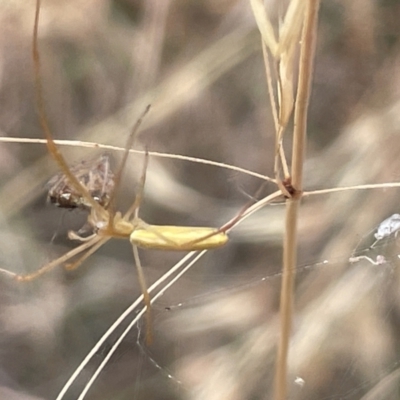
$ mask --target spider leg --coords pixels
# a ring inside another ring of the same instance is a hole
[[[138,227],[152,231],[153,233],[168,244],[172,245],[176,245],[176,243],[170,239],[166,237],[159,232],[150,225],[141,220],[138,215],[139,211],[139,208],[143,198],[146,179],[147,170],[149,161],[149,154],[146,148],[141,178],[140,177],[139,189],[136,195],[133,203],[126,213],[124,214],[123,219],[126,220],[130,220],[133,214],[138,223]]]
[[[198,244],[212,237],[221,233],[227,234],[240,220],[248,209],[254,202],[256,200],[252,199],[245,205],[242,208],[236,216],[235,216],[229,221],[219,228],[216,228],[215,231],[208,234],[195,240],[189,241],[183,246],[187,247],[193,245]]]
[[[106,209],[109,209],[110,216],[109,221],[110,226],[113,222],[114,210],[114,203],[117,191],[120,185],[122,178],[123,173],[130,151],[132,147],[137,134],[139,128],[145,116],[148,112],[150,108],[150,105],[148,105],[137,121],[133,127],[126,144],[125,149],[121,163],[115,176],[115,184],[114,189],[110,196],[109,202],[106,206]]]
[[[156,236],[165,242],[166,246],[167,245],[175,246],[177,249],[179,246],[179,244],[164,235],[156,228],[152,225],[148,224],[144,221],[140,219],[138,219],[137,226],[138,228],[143,229],[144,229],[151,232]],[[207,237],[209,236],[208,234]]]
[[[73,240],[81,242],[87,242],[93,239],[97,235],[94,233],[87,237],[83,237],[74,231],[73,232],[72,230],[68,232],[68,238],[71,240]]]
[[[148,292],[147,286],[143,270],[140,260],[139,253],[138,249],[136,245],[132,245],[136,268],[137,270],[138,278],[141,289],[143,296],[143,300],[146,307],[146,341],[149,346],[152,343],[153,339],[152,323],[151,314],[151,307],[150,296]]]
[[[144,190],[146,179],[147,169],[149,161],[149,155],[147,150],[146,148],[141,178],[140,177],[139,189],[135,197],[135,199],[133,203],[126,213],[125,213],[123,218],[126,220],[130,220],[133,214],[135,215],[135,218],[139,218],[138,217],[139,208],[143,198]]]
[[[41,73],[41,66],[39,49],[38,44],[38,32],[41,0],[36,0],[36,5],[34,27],[32,43],[32,55],[34,63],[34,69],[35,89],[37,104],[37,109],[40,123],[45,136],[48,150],[51,155],[67,178],[69,182],[75,190],[82,194],[97,214],[105,219],[107,215],[105,210],[95,201],[87,190],[70,170],[65,159],[54,142],[52,133],[48,121],[45,106]]]
[[[81,265],[84,261],[101,247],[109,240],[112,238],[110,237],[105,237],[107,238],[102,238],[99,242],[94,244],[87,252],[80,256],[78,260],[74,261],[73,263],[69,263],[65,265],[65,269],[69,271],[72,270],[76,269],[81,266]]]
[[[98,243],[102,238],[97,236],[90,241],[86,242],[64,254],[64,255],[48,263],[36,271],[32,273],[26,274],[17,274],[0,268],[0,272],[8,275],[19,282],[28,282],[34,280],[44,274],[50,271],[57,266],[64,263],[73,257],[92,247]]]

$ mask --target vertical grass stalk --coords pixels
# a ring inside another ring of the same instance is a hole
[[[297,226],[298,214],[303,186],[303,164],[306,145],[307,117],[313,69],[313,65],[318,17],[319,0],[309,0],[305,10],[305,15],[301,39],[298,86],[294,112],[294,125],[292,157],[292,185],[295,190],[295,197],[286,201],[286,217],[283,256],[283,273],[280,304],[280,332],[275,373],[274,400],[287,400],[287,363],[292,323],[295,271],[297,256]]]

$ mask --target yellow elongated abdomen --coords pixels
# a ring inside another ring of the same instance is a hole
[[[223,246],[228,240],[227,234],[223,232],[218,232],[216,228],[202,227],[170,226],[149,225],[144,228],[140,228],[136,229],[131,233],[130,238],[131,243],[139,247],[153,249],[175,251],[191,251],[217,248]]]

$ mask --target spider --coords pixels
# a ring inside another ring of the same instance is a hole
[[[48,151],[57,164],[61,173],[49,181],[49,195],[50,201],[62,207],[72,208],[79,207],[85,208],[90,211],[87,222],[91,229],[89,236],[82,237],[79,233],[70,231],[67,236],[71,239],[78,241],[80,245],[31,273],[25,274],[19,274],[6,270],[0,269],[1,272],[20,282],[30,282],[60,265],[64,265],[69,270],[77,268],[92,254],[112,238],[118,238],[129,239],[132,246],[139,282],[147,310],[147,341],[151,342],[150,298],[137,247],[162,250],[185,251],[192,251],[216,248],[223,246],[228,240],[227,234],[228,226],[221,228],[149,225],[139,218],[138,214],[146,178],[146,173],[149,157],[146,151],[140,183],[140,188],[132,204],[124,214],[114,211],[115,196],[121,181],[125,165],[136,135],[143,119],[151,107],[146,108],[133,127],[127,141],[124,154],[117,172],[114,177],[103,160],[100,180],[92,176],[85,163],[79,166],[86,166],[83,173],[78,172],[83,168],[70,168],[54,141],[46,113],[43,92],[40,55],[38,45],[38,31],[41,0],[37,0],[34,23],[32,53],[34,68],[35,89],[39,121],[45,137]]]

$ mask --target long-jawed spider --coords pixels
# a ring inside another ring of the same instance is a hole
[[[41,74],[41,64],[38,46],[38,31],[41,0],[36,0],[36,7],[33,34],[32,54],[33,60],[36,98],[39,121],[45,137],[48,151],[58,165],[61,174],[54,178],[53,192],[49,193],[59,205],[82,206],[90,210],[87,222],[93,231],[91,235],[83,237],[75,232],[69,232],[69,238],[81,242],[79,246],[69,251],[60,257],[46,264],[34,272],[26,274],[18,274],[1,268],[0,271],[19,282],[28,282],[34,280],[59,265],[63,265],[69,270],[77,268],[92,254],[96,251],[111,238],[120,238],[129,239],[132,245],[139,283],[143,294],[144,302],[147,308],[147,341],[151,342],[151,331],[150,298],[139,256],[138,247],[163,250],[184,251],[192,251],[217,248],[222,246],[229,240],[226,232],[231,225],[221,228],[149,225],[139,218],[138,213],[140,204],[142,199],[148,161],[148,154],[146,154],[139,190],[133,203],[125,214],[114,211],[115,196],[121,181],[125,165],[139,127],[150,106],[147,107],[135,124],[127,140],[125,151],[118,169],[113,180],[109,185],[113,186],[110,193],[105,187],[103,194],[107,193],[106,197],[96,198],[91,187],[86,186],[86,181],[77,175],[73,168],[71,169],[55,143],[49,125],[45,107]]]

